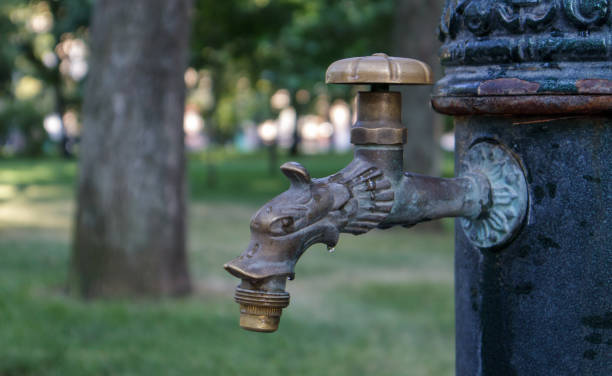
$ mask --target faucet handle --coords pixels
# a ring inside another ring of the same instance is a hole
[[[383,53],[376,53],[370,56],[349,58],[336,61],[329,66],[326,73],[326,83],[331,84],[382,84],[386,85],[393,84],[432,84],[432,71],[428,64],[418,60],[408,58],[396,57],[391,57]]]

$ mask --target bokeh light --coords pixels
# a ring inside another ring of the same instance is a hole
[[[270,104],[272,108],[276,110],[280,110],[290,105],[290,94],[288,90],[284,89],[279,89],[274,93],[270,99]]]
[[[269,144],[273,143],[276,138],[278,134],[278,129],[277,122],[273,120],[266,120],[258,126],[258,134],[260,138],[264,143]]]

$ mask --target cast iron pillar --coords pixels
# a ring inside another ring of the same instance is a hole
[[[457,220],[455,261],[456,299],[456,367],[458,376],[612,375],[612,21],[611,0],[447,0],[440,27],[441,59],[446,75],[435,86],[432,102],[436,111],[454,116],[456,136],[456,167],[459,173],[470,163],[469,150],[483,141],[496,144],[512,153],[521,163],[527,182],[529,198],[528,210],[522,227],[509,242],[496,246],[487,242],[487,224],[476,230],[469,229],[463,220]]]

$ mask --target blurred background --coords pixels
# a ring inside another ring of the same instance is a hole
[[[296,267],[297,279],[287,285],[293,299],[276,334],[266,335],[242,331],[238,325],[238,307],[231,299],[237,280],[222,270],[222,264],[240,254],[248,242],[250,216],[264,203],[289,186],[277,166],[290,159],[302,163],[315,178],[335,173],[351,160],[350,125],[354,118],[354,95],[365,87],[324,85],[325,68],[335,60],[380,52],[428,61],[439,79],[437,28],[442,0],[237,0],[233,1],[105,0],[1,0],[0,17],[0,375],[238,375],[247,373],[260,375],[450,375],[454,373],[452,261],[452,221],[368,233],[359,237],[343,234],[334,254],[319,245],[311,248]],[[434,114],[429,105],[429,88],[403,87],[404,119],[409,131],[404,168],[415,172],[453,176],[453,138],[451,121]]]

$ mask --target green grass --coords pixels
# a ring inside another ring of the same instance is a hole
[[[321,245],[311,248],[298,263],[295,281],[287,283],[293,302],[284,312],[279,331],[273,334],[250,333],[238,328],[238,307],[231,299],[236,280],[221,269],[221,265],[241,252],[249,237],[248,223],[258,201],[285,183],[281,177],[274,177],[251,198],[248,190],[235,187],[225,180],[242,182],[246,168],[255,179],[267,170],[265,160],[252,162],[237,156],[218,162],[218,188],[196,190],[190,206],[189,259],[195,290],[192,296],[184,299],[83,301],[64,294],[68,272],[70,232],[73,207],[70,197],[75,163],[59,161],[6,161],[0,163],[0,187],[5,187],[0,202],[0,375],[393,375],[453,375],[452,236],[448,228],[441,235],[403,228],[372,232],[362,236],[343,235],[335,252],[330,254]],[[323,176],[347,161],[340,158],[320,156],[302,159],[314,176]],[[199,160],[191,160],[190,175],[192,182],[203,181],[197,175],[204,163]],[[222,200],[230,188],[249,197],[231,202]]]
[[[278,157],[271,169],[267,154],[263,152],[255,154],[234,154],[218,151],[212,155],[202,154],[195,154],[191,156],[189,165],[190,191],[192,199],[218,199],[245,202],[264,201],[288,188],[288,181],[278,168],[282,163],[292,160],[299,162],[308,169],[312,177],[322,177],[338,171],[349,163],[353,156],[349,153],[292,157],[280,151]]]
[[[281,150],[271,170],[267,152],[241,154],[231,149],[219,149],[210,152],[191,154],[188,165],[190,199],[212,201],[220,200],[249,203],[262,203],[289,187],[288,182],[278,167],[285,162],[293,160],[300,162],[308,169],[312,177],[323,177],[336,172],[348,164],[352,158],[352,153],[313,155],[302,155],[294,158]],[[77,162],[58,159],[0,159],[0,201],[19,195],[27,195],[28,199],[38,200],[62,198],[72,194],[77,168]],[[445,153],[442,162],[442,175],[453,176],[453,154]]]

